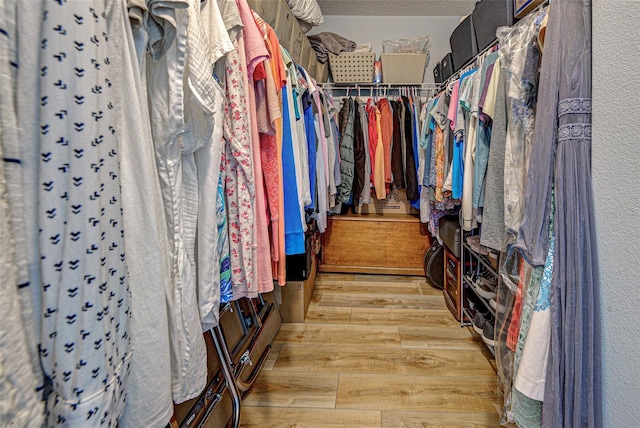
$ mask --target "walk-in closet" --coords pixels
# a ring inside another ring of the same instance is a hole
[[[640,215],[640,154],[635,123],[640,106],[638,1],[575,0],[0,0],[0,427],[151,427],[156,428],[319,427],[632,427],[640,421],[640,366],[636,355],[640,298],[634,248],[640,237],[635,221]]]

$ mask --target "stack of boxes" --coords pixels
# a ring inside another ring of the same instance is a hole
[[[317,82],[323,83],[327,81],[329,74],[328,64],[323,64],[319,62],[306,36],[285,0],[247,0],[250,7],[266,22],[273,28],[281,44],[290,54],[294,60],[308,72],[310,76],[315,78]]]

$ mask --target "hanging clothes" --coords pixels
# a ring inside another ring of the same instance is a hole
[[[476,149],[474,173],[474,179],[472,207],[476,209],[484,207],[486,173],[490,149],[490,145],[492,130],[492,125],[490,116],[486,115],[483,111],[487,96],[488,89],[495,63],[499,57],[498,52],[493,52],[486,57],[482,65],[480,86],[481,90],[478,106],[478,112],[479,124],[476,145]]]
[[[393,119],[389,102],[386,98],[383,98],[377,102],[377,106],[380,112],[380,118],[381,136],[383,144],[384,154],[384,180],[387,184],[392,182],[391,151],[393,136]]]
[[[224,67],[225,81],[225,107],[223,125],[223,134],[225,142],[223,162],[224,172],[224,185],[227,215],[229,220],[227,224],[230,250],[231,280],[234,290],[250,282],[254,271],[253,245],[255,237],[254,222],[254,201],[256,190],[253,178],[254,174],[251,137],[246,87],[247,79],[242,77],[246,75],[245,62],[241,57],[238,49],[226,54]],[[233,45],[238,46],[237,40]]]
[[[446,141],[448,140],[449,128],[447,116],[449,107],[449,98],[443,94],[438,100],[431,113],[436,123],[435,136],[435,174],[436,178],[435,189],[435,201],[443,201],[443,189],[445,178],[446,152],[447,152]]]
[[[288,184],[284,188],[284,220],[286,233],[285,238],[285,250],[287,255],[300,254],[305,253],[304,238],[304,232],[300,221],[297,191],[297,184],[295,178],[295,169],[294,152],[292,137],[292,126],[290,121],[288,97],[291,97],[291,90],[288,84],[282,90],[283,120],[283,146],[282,153],[283,175],[284,182]]]
[[[0,27],[3,31],[0,41],[0,85],[3,89],[3,96],[0,102],[0,267],[4,278],[0,286],[0,370],[0,388],[2,392],[0,399],[0,419],[16,426],[41,427],[44,422],[44,403],[38,389],[43,383],[43,374],[37,357],[36,316],[33,310],[32,293],[34,289],[40,290],[39,284],[31,283],[29,273],[25,214],[23,168],[27,168],[20,147],[26,145],[20,143],[16,105],[19,75],[12,68],[19,69],[20,59],[17,51],[18,27],[15,4],[12,9],[4,0],[0,2]],[[20,44],[24,43],[24,34],[20,33]]]
[[[361,103],[359,100],[355,100],[354,105],[354,172],[355,170],[353,186],[353,205],[362,205],[362,195],[365,188],[365,182],[368,182],[368,176],[366,173],[366,155],[363,129],[361,119]]]
[[[354,155],[354,129],[355,107],[353,99],[349,98],[344,100],[344,106],[340,113],[344,115],[341,122],[344,127],[341,131],[340,150],[340,167],[341,183],[338,190],[337,202],[342,203],[348,202],[352,193],[355,172]]]
[[[393,181],[394,185],[398,188],[406,188],[404,173],[401,134],[401,124],[400,120],[401,110],[400,103],[396,101],[391,101],[391,104],[393,112],[393,135],[391,155],[391,165]]]
[[[239,51],[246,61],[249,114],[249,119],[254,170],[254,178],[256,191],[254,201],[254,224],[255,238],[252,245],[252,252],[254,263],[252,274],[248,275],[246,284],[234,285],[234,299],[242,297],[256,297],[260,290],[269,290],[273,288],[273,281],[270,246],[269,240],[266,198],[259,141],[260,141],[256,107],[256,94],[254,82],[254,72],[269,57],[262,34],[256,24],[251,10],[245,0],[236,0],[243,26],[242,35],[238,40]],[[281,233],[280,238],[285,240]],[[279,276],[285,273],[278,272]]]
[[[304,207],[310,202],[309,177],[309,172],[307,164],[305,161],[308,157],[306,150],[306,136],[300,132],[296,115],[296,100],[294,100],[296,93],[295,87],[298,81],[297,68],[288,52],[283,48],[281,48],[285,66],[287,67],[287,81],[288,87],[291,92],[289,97],[287,97],[289,119],[291,128],[291,132],[296,188],[297,192],[298,210],[301,227],[305,233],[307,229],[306,216]]]
[[[373,104],[372,108],[374,112],[375,118],[374,126],[375,126],[377,140],[375,158],[376,162],[374,172],[374,184],[376,191],[376,197],[379,199],[386,199],[385,172],[385,153],[381,123],[381,114],[377,105]]]
[[[302,114],[301,118],[306,138],[309,175],[310,203],[305,208],[315,211],[316,206],[315,201],[316,200],[317,172],[316,160],[318,148],[317,136],[315,130],[312,98],[310,94],[309,85],[310,78],[306,71],[302,67],[298,66],[299,75],[298,82],[299,91],[298,96],[299,97]]]
[[[418,210],[420,209],[420,203],[421,185],[419,180],[420,174],[420,162],[419,139],[419,116],[420,106],[419,99],[413,97],[410,98],[410,102],[412,113],[412,129],[413,153],[415,169],[417,189],[418,197],[410,201],[412,207]],[[450,162],[448,152],[444,152],[447,154],[445,166],[445,176],[446,176],[448,167]]]
[[[217,256],[220,266],[220,303],[224,304],[233,300],[233,286],[231,278],[231,263],[229,241],[227,223],[227,215],[225,199],[223,174],[221,174],[219,180],[216,202],[216,217],[218,238],[217,245]]]
[[[404,125],[405,143],[405,178],[407,186],[407,199],[411,201],[414,200],[419,199],[419,192],[417,180],[417,166],[415,162],[414,151],[413,115],[409,99],[404,96],[401,98],[404,107],[405,115]]]
[[[384,162],[381,158],[381,153],[383,153],[382,144],[380,140],[380,150],[378,150],[378,145],[380,136],[378,130],[377,108],[371,97],[367,102],[368,128],[369,150],[371,161],[371,171],[370,180],[374,185],[377,200],[378,199],[386,199],[386,193],[384,189],[384,179],[381,184],[380,177],[384,178]]]
[[[530,16],[525,24],[509,28],[505,27],[497,34],[499,40],[501,63],[508,71],[507,78],[507,109],[510,113],[508,119],[504,174],[505,223],[508,231],[517,233],[521,223],[524,213],[525,186],[530,154],[532,146],[535,121],[535,112],[538,89],[540,53],[537,43],[537,26],[531,24],[534,17]]]
[[[487,162],[486,183],[486,188],[483,212],[483,220],[481,232],[481,245],[491,248],[497,251],[502,251],[505,240],[504,213],[504,152],[506,145],[507,126],[506,81],[505,74],[502,69],[500,58],[495,62],[491,85],[490,94],[496,93],[494,98],[487,98],[483,112],[492,118],[492,128],[489,157]],[[492,88],[495,84],[495,92]]]
[[[197,270],[198,300],[202,330],[207,331],[218,323],[220,299],[220,261],[218,257],[216,203],[222,153],[225,147],[223,136],[224,131],[225,99],[223,90],[213,78],[207,84],[214,98],[213,103],[214,109],[212,118],[213,128],[208,143],[194,153],[198,185],[197,240],[197,250],[194,254]],[[212,1],[201,7],[197,4],[194,9],[196,13],[189,19],[201,21],[200,29],[194,36],[198,42],[203,38],[210,43],[202,43],[209,48],[209,55],[198,59],[199,64],[198,72],[206,75],[223,56],[235,50],[234,46],[229,36],[216,1]],[[192,22],[189,27],[199,28]]]
[[[118,135],[122,130],[118,118],[122,88],[117,77],[122,71],[109,57],[117,58],[121,53],[118,39],[107,37],[109,12],[115,12],[119,20],[127,17],[120,8],[106,10],[103,2],[58,4],[52,1],[44,3],[42,35],[48,42],[41,45],[40,62],[43,71],[40,75],[40,138],[34,142],[40,149],[38,226],[40,230],[42,298],[40,357],[44,373],[50,379],[52,389],[47,401],[47,425],[59,424],[97,426],[102,422],[114,427],[124,410],[131,359],[131,345],[129,331],[130,297],[124,239]],[[76,41],[92,49],[77,50],[67,35],[70,31]],[[79,29],[75,16],[85,17],[83,27]],[[97,47],[90,39],[94,34],[101,36]],[[79,102],[72,107],[68,101],[71,95]],[[75,72],[79,65],[84,73]],[[90,86],[89,81],[101,83]]]
[[[318,230],[322,233],[326,230],[327,224],[327,213],[330,206],[330,194],[332,191],[330,181],[332,176],[329,172],[329,153],[333,144],[333,134],[325,106],[328,101],[321,96],[313,81],[309,79],[310,88],[314,103],[312,107],[314,114],[314,126],[315,132],[318,137],[318,147],[320,151],[316,158],[317,184],[318,215],[316,223]],[[330,104],[333,105],[332,99]]]
[[[539,97],[550,105],[538,117],[536,122],[530,175],[528,175],[525,218],[519,236],[519,245],[533,262],[539,265],[548,251],[549,243],[543,236],[550,221],[552,185],[555,192],[555,248],[551,295],[552,334],[544,397],[543,426],[602,426],[601,377],[602,379],[599,321],[600,317],[599,288],[591,174],[591,32],[591,0],[551,2],[542,67]]]
[[[360,123],[361,123],[361,131],[363,139],[365,170],[363,189],[360,198],[361,204],[367,204],[371,203],[371,183],[370,179],[372,172],[371,156],[370,151],[368,126],[368,117],[366,109],[366,103],[359,99],[358,103]]]
[[[460,96],[460,103],[465,110],[464,117],[466,129],[465,133],[464,156],[464,176],[462,194],[462,210],[463,226],[464,230],[471,230],[477,228],[477,223],[475,213],[473,209],[472,203],[474,168],[474,160],[473,156],[477,139],[477,129],[478,121],[477,114],[474,116],[474,105],[476,102],[480,77],[476,68],[473,74],[468,77],[468,83],[465,87],[464,91]]]
[[[129,20],[125,10],[119,10],[125,16],[110,21],[114,27],[109,30],[109,34],[132,34],[121,39],[123,43],[120,70],[123,87],[121,98],[128,100],[122,106],[123,130],[120,136],[119,153],[127,267],[131,293],[131,312],[130,331],[132,348],[131,369],[124,413],[117,423],[123,427],[133,427],[148,424],[157,426],[167,424],[173,413],[173,403],[171,393],[171,371],[168,295],[172,288],[168,248],[167,223],[155,159],[148,107],[149,103],[146,78],[146,53],[141,58],[137,57],[135,39],[148,37],[143,26],[138,26],[138,33],[128,32]]]

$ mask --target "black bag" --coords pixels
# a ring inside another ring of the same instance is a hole
[[[424,268],[427,281],[435,288],[441,290],[444,288],[444,253],[442,245],[435,240],[425,255],[424,260]]]

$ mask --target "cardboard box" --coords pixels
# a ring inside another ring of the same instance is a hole
[[[396,189],[388,195],[386,199],[382,200],[374,199],[374,203],[370,204],[364,204],[358,207],[358,212],[362,214],[380,214],[384,213],[391,214],[411,214],[416,211],[410,204],[406,197],[406,189]]]
[[[427,54],[381,53],[383,83],[398,84],[409,84],[422,83],[426,64]]]
[[[315,283],[317,268],[317,264],[315,254],[312,260],[311,272],[306,281],[287,281],[286,285],[281,288],[282,303],[279,308],[283,323],[303,323],[305,319],[315,287]]]
[[[276,20],[279,4],[279,0],[260,0],[259,4],[257,9],[254,9],[262,19],[272,27],[275,28]]]
[[[289,45],[288,49],[291,56],[295,62],[301,65],[304,64],[303,59],[303,51],[304,41],[308,41],[306,35],[299,26],[298,22],[294,18],[292,25],[292,31],[290,37]]]
[[[303,66],[309,75],[311,77],[317,80],[316,77],[316,71],[318,67],[318,63],[317,58],[315,52],[311,47],[309,43],[307,41],[307,45],[309,50],[309,55],[308,62],[304,65]],[[302,49],[306,49],[308,48],[304,48]]]
[[[279,0],[275,24],[273,27],[276,34],[280,42],[292,55],[290,42],[292,33],[294,29],[294,22],[299,27],[296,19],[285,0]]]

